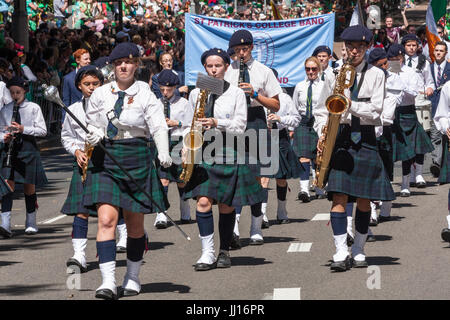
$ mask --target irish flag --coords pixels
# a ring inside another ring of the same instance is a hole
[[[437,29],[436,23],[441,17],[445,15],[447,2],[446,0],[430,0],[427,10],[426,17],[426,34],[429,51],[430,57],[433,61],[435,60],[434,53],[435,44],[441,40],[438,34]]]

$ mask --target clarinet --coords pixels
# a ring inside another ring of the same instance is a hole
[[[241,56],[240,60],[239,69],[239,76],[238,85],[244,82],[244,60]]]
[[[5,166],[9,168],[12,167],[12,161],[14,156],[16,137],[18,132],[15,128],[13,129],[12,127],[8,127],[8,132],[10,132],[12,136],[11,140],[8,144],[8,148]],[[16,101],[15,101],[13,109],[13,114],[12,119],[15,120],[19,111],[19,106]]]
[[[164,109],[164,114],[165,118],[168,118],[169,110],[168,111],[169,106],[169,102],[167,98],[164,97],[163,101]]]

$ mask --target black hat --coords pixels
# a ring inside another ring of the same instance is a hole
[[[232,48],[235,46],[240,45],[249,45],[253,44],[253,37],[251,33],[247,30],[238,30],[232,35],[230,40],[229,43],[229,47]]]
[[[108,57],[104,56],[106,57],[101,57],[94,61],[94,63],[93,63],[96,67],[101,68],[102,68],[108,64],[109,64],[109,57]]]
[[[166,86],[177,86],[180,82],[178,77],[172,70],[168,69],[163,69],[159,74],[157,78],[158,82],[159,85]]]
[[[371,64],[385,58],[387,58],[387,54],[385,50],[382,48],[374,48],[370,53],[369,55],[368,62]]]
[[[407,44],[406,43],[406,42],[411,41],[416,41],[418,45],[420,42],[419,38],[414,34],[409,33],[404,36],[403,37],[401,43],[403,45]]]
[[[235,53],[234,49],[230,47],[229,49],[228,47],[227,53],[230,57],[235,54]]]
[[[373,36],[372,32],[367,28],[363,26],[359,25],[354,25],[356,26],[352,26],[345,28],[341,35],[341,39],[345,41],[363,41],[369,44]]]
[[[399,55],[403,55],[405,54],[405,50],[404,46],[397,43],[393,43],[389,48],[387,54],[387,58],[395,57]]]
[[[331,55],[331,50],[328,46],[322,45],[323,46],[318,46],[314,51],[312,55],[312,56],[316,56],[320,53],[322,52],[326,52],[329,55]]]
[[[100,69],[93,65],[89,65],[81,68],[77,71],[75,79],[75,87],[80,91],[81,91],[78,87],[79,84],[83,78],[87,73],[94,75],[100,80],[100,81],[102,85],[104,81],[104,77]]]
[[[6,86],[8,89],[12,86],[16,86],[21,87],[25,90],[27,91],[28,90],[28,86],[27,81],[22,78],[23,77],[14,76],[7,82]]]
[[[224,49],[213,48],[204,52],[201,57],[201,63],[204,65],[208,57],[214,55],[220,56],[226,64],[230,64],[230,58],[226,51],[222,50]]]
[[[118,59],[127,57],[131,58],[140,56],[138,47],[134,43],[126,42],[122,42],[124,43],[119,43],[112,51],[109,57],[110,62],[114,62],[113,61]]]

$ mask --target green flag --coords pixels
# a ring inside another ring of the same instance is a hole
[[[430,5],[431,5],[435,21],[438,22],[446,13],[447,0],[431,0],[430,3],[431,1]]]

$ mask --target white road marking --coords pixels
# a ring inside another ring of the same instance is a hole
[[[330,214],[328,213],[319,213],[315,215],[311,221],[325,221],[330,219]]]
[[[301,288],[275,288],[274,291],[273,296],[273,300],[301,300]]]
[[[54,218],[47,220],[43,221],[43,222],[37,224],[50,224],[59,220],[63,218],[67,217],[67,215],[61,215],[59,216],[58,216]]]
[[[312,243],[291,243],[287,251],[288,253],[295,252],[310,252],[312,245]]]

